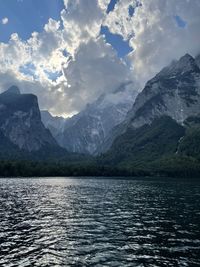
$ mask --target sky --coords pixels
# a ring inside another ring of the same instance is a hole
[[[57,115],[70,116],[82,110],[87,104],[96,100],[101,94],[110,93],[121,85],[131,81],[133,91],[139,92],[148,80],[154,76],[157,72],[173,60],[177,59],[186,53],[196,56],[200,51],[200,0],[86,0],[0,0],[0,91],[4,91],[11,85],[15,84],[25,93],[33,93],[37,95],[41,109],[47,109],[53,114]]]

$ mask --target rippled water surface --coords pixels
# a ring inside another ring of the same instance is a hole
[[[28,179],[0,179],[0,267],[23,266],[130,266],[200,266],[200,182],[189,182],[174,180],[169,181],[127,180],[113,180],[54,178],[56,179]]]

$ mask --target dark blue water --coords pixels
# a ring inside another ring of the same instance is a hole
[[[0,267],[55,266],[167,266],[200,266],[200,182],[189,182],[174,180],[167,181],[129,180],[66,179],[57,178],[53,179],[0,179]]]

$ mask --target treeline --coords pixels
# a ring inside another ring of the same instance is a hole
[[[71,176],[109,176],[107,177],[114,176],[145,176],[149,174],[142,170],[128,170],[124,168],[121,168],[109,166],[103,166],[95,164],[71,164],[61,163],[45,162],[23,161],[0,161],[0,177],[40,177]]]
[[[23,161],[16,161],[0,160],[0,177],[64,177],[68,176],[81,177],[87,176],[112,177],[174,177],[186,178],[189,177],[200,178],[200,162],[192,158],[186,157],[181,158],[175,157],[173,158],[164,158],[158,161],[156,161],[150,164],[146,163],[134,164],[129,163],[125,166],[103,165],[99,162],[83,163],[74,163],[72,164],[63,162],[59,162]]]

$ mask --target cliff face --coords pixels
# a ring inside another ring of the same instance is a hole
[[[154,78],[147,82],[142,92],[137,96],[133,106],[128,113],[126,118],[123,123],[114,128],[103,144],[101,152],[106,152],[111,146],[116,138],[119,137],[127,131],[127,129],[136,129],[141,127],[144,125],[150,125],[154,120],[163,116],[167,116],[173,119],[179,124],[183,125],[183,123],[187,118],[192,117],[199,116],[200,114],[200,56],[194,58],[188,54],[187,54],[178,60],[173,62],[158,73]]]
[[[3,136],[11,143],[17,147],[21,150],[29,151],[29,152],[41,150],[40,149],[45,146],[57,146],[56,142],[52,136],[49,130],[46,129],[41,121],[40,111],[38,105],[37,96],[30,94],[21,94],[17,87],[13,86],[6,91],[0,94],[0,131]]]
[[[200,79],[199,57],[195,58],[187,54],[178,61],[174,62],[169,66],[165,68],[152,79],[148,81],[142,92],[138,95],[132,108],[128,114],[124,123],[118,126],[112,136],[114,142],[107,144],[111,147],[102,158],[107,164],[119,164],[130,167],[134,165],[142,167],[150,162],[158,164],[161,159],[165,163],[167,158],[194,157],[194,161],[199,158],[200,142]]]
[[[200,106],[200,78],[199,57],[195,58],[187,54],[178,61],[172,62],[172,64],[165,68],[152,79],[148,81],[145,87],[142,92],[138,96],[130,112],[129,112],[127,120],[129,120],[133,127],[137,128],[145,124],[149,124],[156,118],[165,115],[169,116],[175,120],[179,123],[183,123],[184,120],[189,117],[199,115],[200,113],[199,104]]]
[[[102,95],[93,103],[87,105],[85,109],[78,114],[69,119],[66,119],[63,123],[63,120],[60,124],[60,118],[52,117],[51,119],[43,114],[42,117],[43,122],[48,129],[50,129],[60,146],[64,147],[69,151],[74,152],[94,155],[98,153],[100,149],[106,138],[114,127],[122,122],[126,117],[127,113],[131,108],[135,98],[136,94],[133,89],[133,85],[131,81],[127,83],[122,85],[118,88],[112,92]]]
[[[41,113],[41,119],[46,128],[49,129],[56,141],[58,137],[59,136],[61,132],[62,134],[65,125],[66,119],[62,117],[57,116],[53,116],[46,110],[42,110]]]

